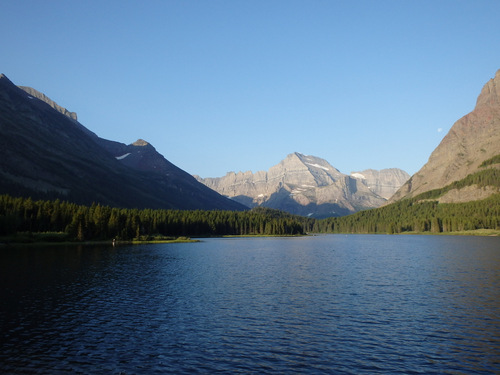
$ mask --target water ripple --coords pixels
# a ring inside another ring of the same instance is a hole
[[[367,374],[383,373],[428,374],[496,374],[500,366],[500,308],[499,304],[500,258],[498,239],[404,236],[319,236],[293,239],[215,239],[196,244],[159,245],[112,248],[105,247],[7,250],[0,255],[1,293],[0,321],[2,326],[0,366],[1,373],[52,374],[87,374],[242,373],[247,374],[304,373]]]

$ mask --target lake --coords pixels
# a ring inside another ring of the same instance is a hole
[[[324,235],[292,238],[233,238],[203,239],[200,243],[116,246],[70,246],[0,248],[0,318],[1,328],[0,373],[87,374],[247,373],[419,374],[500,374],[500,238],[455,236]]]

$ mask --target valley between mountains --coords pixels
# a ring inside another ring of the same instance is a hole
[[[171,163],[149,143],[141,139],[129,145],[101,138],[79,122],[76,114],[62,107],[37,90],[29,87],[18,87],[4,75],[0,75],[0,194],[49,200],[58,199],[85,205],[96,203],[113,207],[194,210],[218,210],[241,211],[256,207],[274,208],[293,214],[315,218],[340,217],[401,201],[430,195],[440,203],[469,202],[483,199],[499,194],[498,170],[500,166],[500,70],[486,83],[479,96],[474,110],[456,122],[430,157],[428,162],[413,176],[398,168],[378,170],[368,169],[345,174],[320,157],[293,152],[266,171],[250,172],[229,172],[223,177],[208,177],[192,176]]]
[[[322,158],[293,153],[266,172],[228,173],[225,177],[204,179],[198,176],[192,176],[171,163],[148,142],[141,139],[129,145],[101,138],[78,122],[77,114],[62,107],[42,93],[31,87],[17,87],[3,74],[0,78],[0,108],[3,158],[0,163],[2,180],[0,187],[2,193],[51,199],[58,198],[85,204],[97,203],[128,208],[212,209],[233,210],[243,210],[259,206],[273,208],[304,216],[317,217],[342,216],[362,210],[381,206],[409,177],[408,173],[396,168],[379,171],[368,170],[345,175]]]

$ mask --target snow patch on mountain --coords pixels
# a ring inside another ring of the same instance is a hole
[[[359,173],[352,173],[351,176],[358,179],[366,179],[366,178],[363,174]]]
[[[131,154],[132,153],[127,153],[125,154],[120,156],[114,157],[118,160],[121,160],[125,158]]]
[[[313,167],[324,169],[324,170],[329,171],[329,168],[322,166],[318,164],[312,163],[306,163],[308,162],[304,163]]]

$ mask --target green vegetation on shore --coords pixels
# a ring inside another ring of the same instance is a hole
[[[38,241],[44,241],[50,236],[55,243],[59,240],[80,241],[94,241],[115,239],[121,241],[152,241],[162,236],[175,238],[182,237],[237,235],[299,235],[308,232],[314,220],[271,209],[259,208],[247,211],[189,211],[175,210],[129,209],[113,208],[96,204],[89,207],[61,201],[34,201],[29,198],[18,198],[2,195],[0,199],[0,236],[16,236],[32,238]]]
[[[318,223],[317,231],[324,233],[417,233],[436,234],[440,233],[461,234],[471,233],[478,230],[500,230],[500,194],[497,193],[484,200],[461,203],[441,203],[431,200],[421,200],[423,195],[415,198],[405,199],[387,206],[371,210],[363,211],[345,217],[324,219]],[[432,192],[424,197],[432,196]]]
[[[500,186],[500,169],[488,168],[469,175],[442,188],[428,191],[411,198],[407,198],[386,206],[371,210],[362,211],[352,215],[341,217],[324,219],[315,224],[314,231],[325,233],[386,233],[390,234],[403,233],[414,234],[418,233],[429,234],[451,234],[494,235],[500,231],[500,193],[496,193],[485,199],[461,203],[439,203],[438,199],[452,190],[458,190],[474,185],[478,188],[494,187],[498,190]],[[482,167],[498,164],[500,154],[483,162]]]
[[[467,182],[460,181],[442,189],[435,190],[376,209],[362,211],[352,215],[319,220],[289,214],[281,211],[265,208],[257,208],[247,211],[218,211],[146,210],[113,208],[96,204],[89,207],[61,201],[35,201],[30,198],[16,198],[6,195],[0,195],[0,242],[27,243],[106,241],[112,240],[145,243],[162,241],[189,241],[189,237],[218,236],[291,236],[312,233],[398,233],[496,235],[500,234],[500,193],[493,194],[488,199],[463,203],[439,203],[436,199],[451,189],[476,184],[498,186],[498,170],[487,170],[467,177]]]
[[[67,233],[61,232],[19,232],[8,235],[0,236],[0,244],[22,244],[26,245],[31,244],[37,245],[50,244],[52,245],[57,244],[65,245],[77,242],[80,244],[105,244],[112,245],[135,244],[173,243],[177,243],[200,242],[198,240],[183,236],[177,237],[168,237],[159,235],[153,236],[141,236],[137,238],[129,240],[105,239],[93,239],[81,241],[70,237]]]

